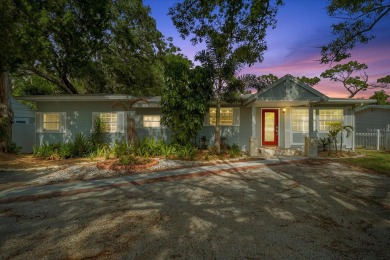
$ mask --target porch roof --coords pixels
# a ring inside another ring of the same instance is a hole
[[[295,102],[302,102],[325,101],[329,99],[327,96],[318,91],[304,83],[298,80],[294,77],[288,74],[278,80],[268,87],[256,93],[248,98],[244,101],[244,105],[248,105],[254,102],[264,101]]]

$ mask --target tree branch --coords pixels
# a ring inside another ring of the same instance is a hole
[[[28,68],[24,68],[24,69],[33,73],[53,83],[62,89],[65,93],[72,94],[71,90],[69,90],[67,86],[57,79],[54,78],[48,74],[33,67],[26,67]]]

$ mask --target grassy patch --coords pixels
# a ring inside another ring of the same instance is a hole
[[[390,176],[390,152],[388,151],[363,150],[359,150],[357,151],[365,155],[364,157],[358,158],[354,158],[342,159],[342,162],[356,166],[362,167],[373,171],[379,173],[385,174],[389,176]]]

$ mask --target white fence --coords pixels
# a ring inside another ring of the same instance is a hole
[[[356,148],[360,148],[376,150],[384,149],[386,150],[390,150],[390,131],[389,129],[385,131],[380,131],[378,128],[376,132],[359,133],[355,133],[355,146]]]

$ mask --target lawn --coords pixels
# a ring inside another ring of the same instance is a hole
[[[354,158],[342,159],[342,162],[355,166],[356,166],[371,170],[377,173],[381,173],[390,176],[390,152],[388,151],[364,150],[356,150],[360,153],[364,154],[366,156],[358,158]]]

